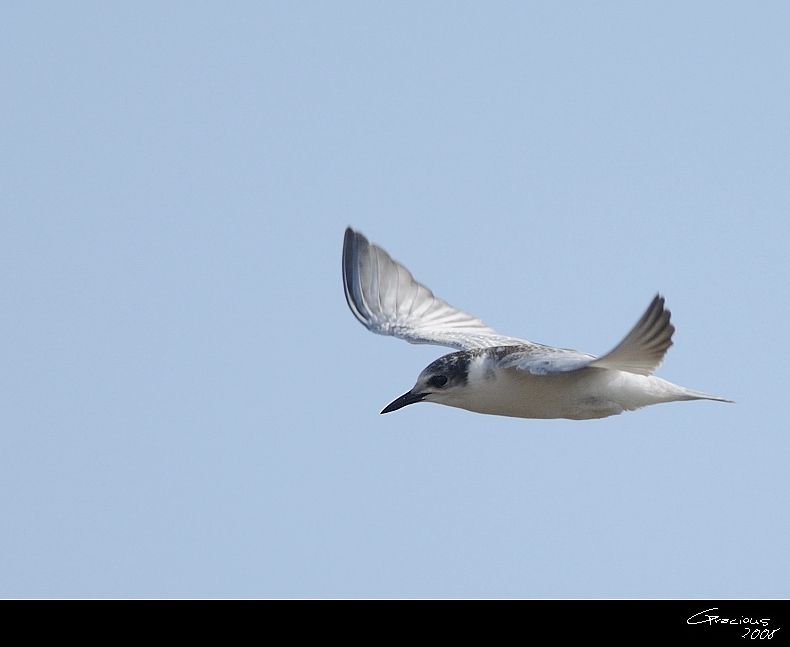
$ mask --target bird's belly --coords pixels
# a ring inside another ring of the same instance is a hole
[[[489,379],[468,392],[463,401],[452,405],[480,413],[515,417],[548,419],[552,418],[585,419],[601,418],[621,413],[630,406],[622,402],[620,390],[605,373],[612,372],[593,369],[589,371],[578,371],[571,373],[547,376],[535,376],[521,373],[514,375],[507,373],[499,375],[496,379]]]

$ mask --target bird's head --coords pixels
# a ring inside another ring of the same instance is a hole
[[[411,404],[424,401],[452,405],[466,387],[468,380],[468,373],[471,357],[469,351],[461,351],[444,356],[429,364],[420,374],[414,386],[411,390],[396,399],[384,408],[381,413],[389,413]]]

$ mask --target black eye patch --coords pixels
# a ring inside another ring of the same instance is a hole
[[[429,385],[437,388],[441,388],[447,384],[448,378],[443,375],[438,375],[431,377],[428,381]]]

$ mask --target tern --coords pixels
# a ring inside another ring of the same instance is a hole
[[[343,284],[348,305],[355,317],[370,331],[399,338],[415,344],[434,344],[459,349],[432,362],[420,373],[414,386],[383,409],[381,413],[388,413],[418,402],[433,402],[484,414],[537,419],[565,418],[577,420],[602,418],[654,404],[688,400],[733,401],[676,385],[653,375],[671,345],[674,329],[663,296],[656,295],[642,316],[623,340],[608,353],[599,357],[574,350],[553,347],[499,334],[480,320],[437,297],[382,248],[369,242],[365,236],[349,227],[345,232],[342,262]]]

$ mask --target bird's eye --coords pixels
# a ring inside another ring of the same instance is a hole
[[[437,375],[432,377],[428,381],[428,385],[438,388],[442,388],[447,383],[448,379],[445,375]]]

